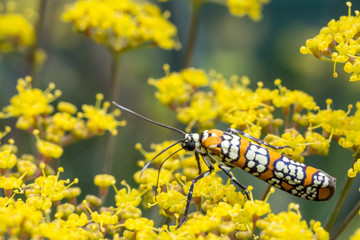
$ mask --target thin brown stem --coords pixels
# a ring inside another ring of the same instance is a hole
[[[356,216],[358,216],[360,208],[360,200],[357,204],[346,218],[342,223],[340,227],[336,229],[336,231],[331,236],[330,240],[334,240],[338,238],[343,231]]]
[[[42,36],[45,20],[45,14],[48,1],[49,0],[40,0],[39,3],[39,13],[37,21],[35,27],[35,31],[36,37],[34,45],[30,50],[28,54],[28,58],[29,66],[28,72],[32,77],[32,86],[35,87],[38,85],[37,76],[38,68],[38,64],[36,61],[36,53],[42,46]]]
[[[117,101],[119,97],[120,91],[120,82],[119,69],[120,53],[118,52],[112,51],[111,75],[109,92],[110,100],[113,101]],[[113,155],[114,151],[115,141],[115,137],[109,132],[107,132],[105,136],[105,150],[103,166],[103,172],[105,173],[109,173],[111,168]],[[112,109],[114,105],[111,105],[110,109]]]
[[[192,12],[190,28],[186,47],[184,60],[183,64],[183,68],[186,68],[190,66],[195,46],[197,33],[198,32],[199,12],[202,1],[200,0],[192,0],[193,5],[192,6]]]
[[[120,74],[119,76],[120,70],[119,64],[120,60],[120,53],[118,52],[113,51],[112,54],[111,72],[110,81],[109,95],[111,101],[117,101],[119,97],[120,93]],[[115,107],[113,106],[113,104],[111,108]]]
[[[341,191],[340,196],[340,197],[336,203],[325,226],[325,229],[329,232],[331,231],[340,213],[351,188],[352,184],[354,179],[347,176],[346,181]],[[359,158],[359,154],[356,154],[354,161],[352,164],[353,165],[355,161]]]

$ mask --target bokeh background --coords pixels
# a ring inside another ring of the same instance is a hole
[[[192,66],[208,70],[213,69],[227,77],[234,74],[248,76],[255,87],[257,81],[263,81],[265,87],[274,88],[273,82],[277,77],[282,80],[283,85],[291,89],[301,90],[313,96],[318,105],[325,107],[325,99],[333,98],[333,109],[347,109],[348,104],[355,104],[359,101],[360,83],[347,81],[350,76],[344,73],[340,64],[337,69],[339,76],[336,80],[332,77],[333,65],[316,59],[309,55],[300,55],[299,48],[310,38],[316,35],[332,18],[337,19],[349,12],[344,0],[306,0],[300,1],[274,0],[263,8],[263,19],[259,22],[253,22],[248,17],[237,18],[230,15],[227,8],[217,5],[206,5],[201,9],[199,30],[193,58]],[[81,109],[81,104],[95,104],[95,93],[103,93],[106,100],[112,101],[107,96],[110,79],[110,54],[106,49],[72,30],[71,24],[62,22],[60,18],[66,4],[73,1],[48,1],[42,38],[43,49],[47,52],[47,59],[37,78],[39,87],[45,89],[50,82],[54,82],[63,94],[58,100],[71,102]],[[172,0],[164,3],[156,2],[162,9],[171,11],[171,21],[177,26],[179,39],[184,47],[178,51],[167,51],[156,48],[148,48],[125,52],[121,57],[120,64],[121,85],[119,98],[114,100],[152,119],[170,125],[183,128],[177,121],[174,113],[160,104],[154,96],[155,88],[147,83],[148,77],[158,78],[164,76],[162,65],[168,62],[173,72],[181,69],[190,21],[189,3],[184,0]],[[143,157],[133,146],[139,141],[148,151],[150,144],[181,137],[177,134],[150,124],[124,112],[119,118],[129,121],[126,127],[119,128],[111,173],[119,181],[124,179],[134,187],[133,174],[140,169],[136,163]],[[65,148],[65,152],[59,161],[59,165],[64,167],[65,171],[62,177],[78,177],[83,196],[87,194],[96,194],[97,189],[93,184],[93,177],[101,172],[105,136],[79,142]],[[7,105],[10,99],[16,92],[15,86],[18,78],[27,75],[27,63],[19,52],[0,56],[0,109]],[[278,190],[270,197],[271,208],[275,212],[286,210],[289,202],[298,202],[304,219],[309,220],[315,218],[323,223],[341,192],[336,193],[333,199],[327,202],[313,202],[297,198]],[[337,187],[341,188],[347,171],[353,160],[352,152],[343,149],[333,144],[327,157],[314,156],[306,158],[306,164],[320,168],[337,178]],[[261,196],[266,184],[240,170],[236,169],[232,171],[243,184],[255,186],[254,194],[257,199]],[[29,141],[29,135],[13,127],[12,136],[18,145],[20,154],[33,151],[33,141]],[[359,179],[355,179],[350,197],[346,202],[338,224],[359,200]],[[23,12],[26,8],[38,9],[38,0],[17,0],[17,12]],[[0,120],[0,130],[6,125],[14,125],[14,119]],[[359,218],[353,224],[347,232],[351,234],[360,223]],[[360,10],[360,1],[353,1],[352,10]]]

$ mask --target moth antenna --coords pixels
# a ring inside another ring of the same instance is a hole
[[[163,124],[150,119],[139,114],[125,107],[118,104],[115,101],[111,102],[119,108],[136,116],[142,119],[159,126],[175,131],[180,133],[184,135],[186,134],[185,132],[181,130],[174,127]]]
[[[169,149],[173,147],[184,140],[185,139],[181,139],[176,142],[172,144],[164,149],[154,157],[148,162],[146,164],[143,168],[140,174],[140,176],[139,178],[140,180],[143,173],[150,164],[159,156]],[[174,154],[170,155],[171,156]]]
[[[157,191],[159,184],[160,172],[163,165],[168,159],[177,153],[184,148],[181,148],[177,150],[173,153],[168,156],[161,164],[159,168],[157,179],[156,185],[155,196],[155,201],[157,196]]]

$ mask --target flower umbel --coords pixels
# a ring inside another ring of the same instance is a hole
[[[101,107],[101,102],[103,98],[103,94],[98,94],[96,97],[96,102],[95,106],[87,105],[83,105],[83,110],[84,112],[82,116],[88,120],[86,123],[87,128],[94,134],[101,134],[106,130],[110,131],[113,135],[117,135],[117,127],[126,125],[126,121],[117,121],[114,117],[120,115],[120,111],[117,109],[112,113],[107,113],[107,110],[111,104],[107,101],[103,103],[103,107]]]
[[[248,15],[253,21],[257,21],[261,20],[262,16],[262,12],[261,14],[262,9],[265,4],[269,3],[269,0],[254,0],[256,1],[250,0],[227,0],[227,4],[230,12],[232,15],[242,17],[246,15]]]
[[[167,20],[169,16],[168,12],[162,13],[158,7],[148,2],[129,0],[116,1],[112,0],[79,0],[68,6],[61,17],[64,21],[73,23],[75,29],[96,41],[115,51],[123,51],[141,46],[145,44],[151,44],[166,49],[172,49],[178,46],[175,37],[177,32],[176,27]]]
[[[320,59],[332,62],[334,63],[334,78],[337,78],[336,65],[338,63],[344,63],[344,71],[352,74],[349,81],[356,81],[360,80],[360,62],[358,54],[359,44],[359,30],[358,26],[360,22],[359,11],[355,11],[355,16],[351,15],[351,2],[346,2],[349,12],[347,16],[342,16],[337,20],[332,19],[327,25],[321,29],[318,35],[306,41],[306,46],[302,46],[299,51],[303,54],[311,54]]]
[[[14,12],[15,4],[14,0],[7,3],[7,11],[5,12],[0,11],[0,51],[7,53],[12,51],[17,50],[23,51],[34,45],[35,41],[35,32],[34,27],[27,17],[22,14],[16,13]]]

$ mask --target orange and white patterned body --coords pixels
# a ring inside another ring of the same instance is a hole
[[[195,133],[185,135],[185,142],[193,141],[194,145],[194,149],[198,149],[208,166],[214,164],[217,160],[226,166],[228,170],[237,167],[242,169],[256,177],[270,184],[295,196],[310,200],[319,201],[328,200],[334,194],[335,190],[336,179],[323,171],[293,160],[275,151],[264,147],[245,138],[231,133],[213,129],[203,131],[200,135]]]

